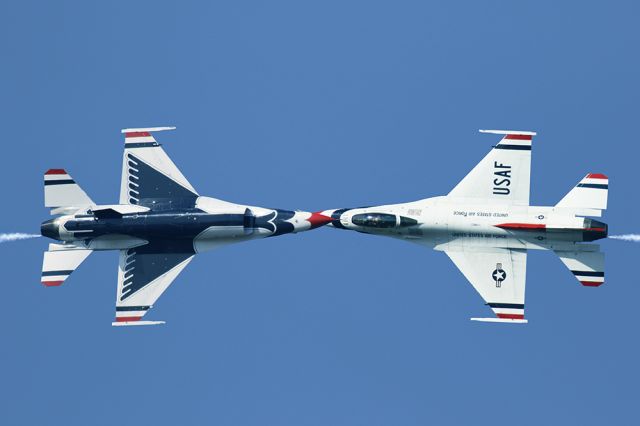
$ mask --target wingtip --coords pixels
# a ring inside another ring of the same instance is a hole
[[[65,169],[50,169],[45,172],[45,175],[61,175],[68,174]]]
[[[598,173],[588,173],[585,178],[592,179],[608,179],[608,176],[604,175],[606,174]]]
[[[174,130],[177,128],[174,126],[167,126],[163,127],[159,127],[139,128],[129,128],[121,129],[121,133],[126,134],[126,133],[141,132],[156,132],[163,131]]]

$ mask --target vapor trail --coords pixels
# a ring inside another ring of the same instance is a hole
[[[615,235],[609,236],[609,238],[627,241],[636,242],[640,242],[640,234],[625,234],[621,235]]]
[[[38,234],[16,233],[0,233],[0,243],[10,242],[13,241],[22,240],[40,237],[40,235]]]

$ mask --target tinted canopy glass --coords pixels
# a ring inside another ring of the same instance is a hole
[[[352,217],[352,223],[359,226],[377,228],[392,228],[396,226],[396,216],[391,214],[375,213],[366,213],[364,214],[357,214]]]

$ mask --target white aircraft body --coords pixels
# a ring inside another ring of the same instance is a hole
[[[604,283],[604,255],[597,244],[584,244],[607,236],[607,225],[587,216],[599,217],[607,205],[608,177],[598,173],[589,173],[555,206],[529,206],[531,149],[534,132],[521,131],[481,130],[481,132],[503,135],[502,139],[448,195],[425,199],[408,203],[360,208],[328,210],[321,213],[332,218],[331,226],[338,228],[402,239],[445,252],[473,286],[495,314],[496,318],[471,318],[477,321],[519,323],[526,323],[524,312],[527,254],[528,250],[553,250],[582,285],[596,287]]]

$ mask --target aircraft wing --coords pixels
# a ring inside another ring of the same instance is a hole
[[[125,129],[121,130],[125,135],[125,147],[123,159],[120,199],[120,204],[133,204],[156,208],[169,204],[182,207],[193,207],[198,194],[195,190],[157,142],[153,136],[154,132],[175,129],[172,127]]]
[[[486,155],[448,195],[450,197],[468,199],[481,199],[486,202],[521,205],[529,205],[532,137],[537,133],[522,131],[496,130],[480,130],[484,133],[491,133],[504,135],[500,142]]]
[[[141,325],[162,324],[164,321],[141,321],[142,317],[151,309],[156,301],[192,259],[195,255],[191,241],[186,244],[171,242],[152,242],[146,245],[126,250],[120,250],[115,322],[111,324],[115,326],[130,325]]]
[[[488,248],[481,251],[445,251],[450,258],[494,312],[498,318],[473,318],[471,320],[493,322],[510,322],[525,323],[524,314],[527,251],[518,249]]]

